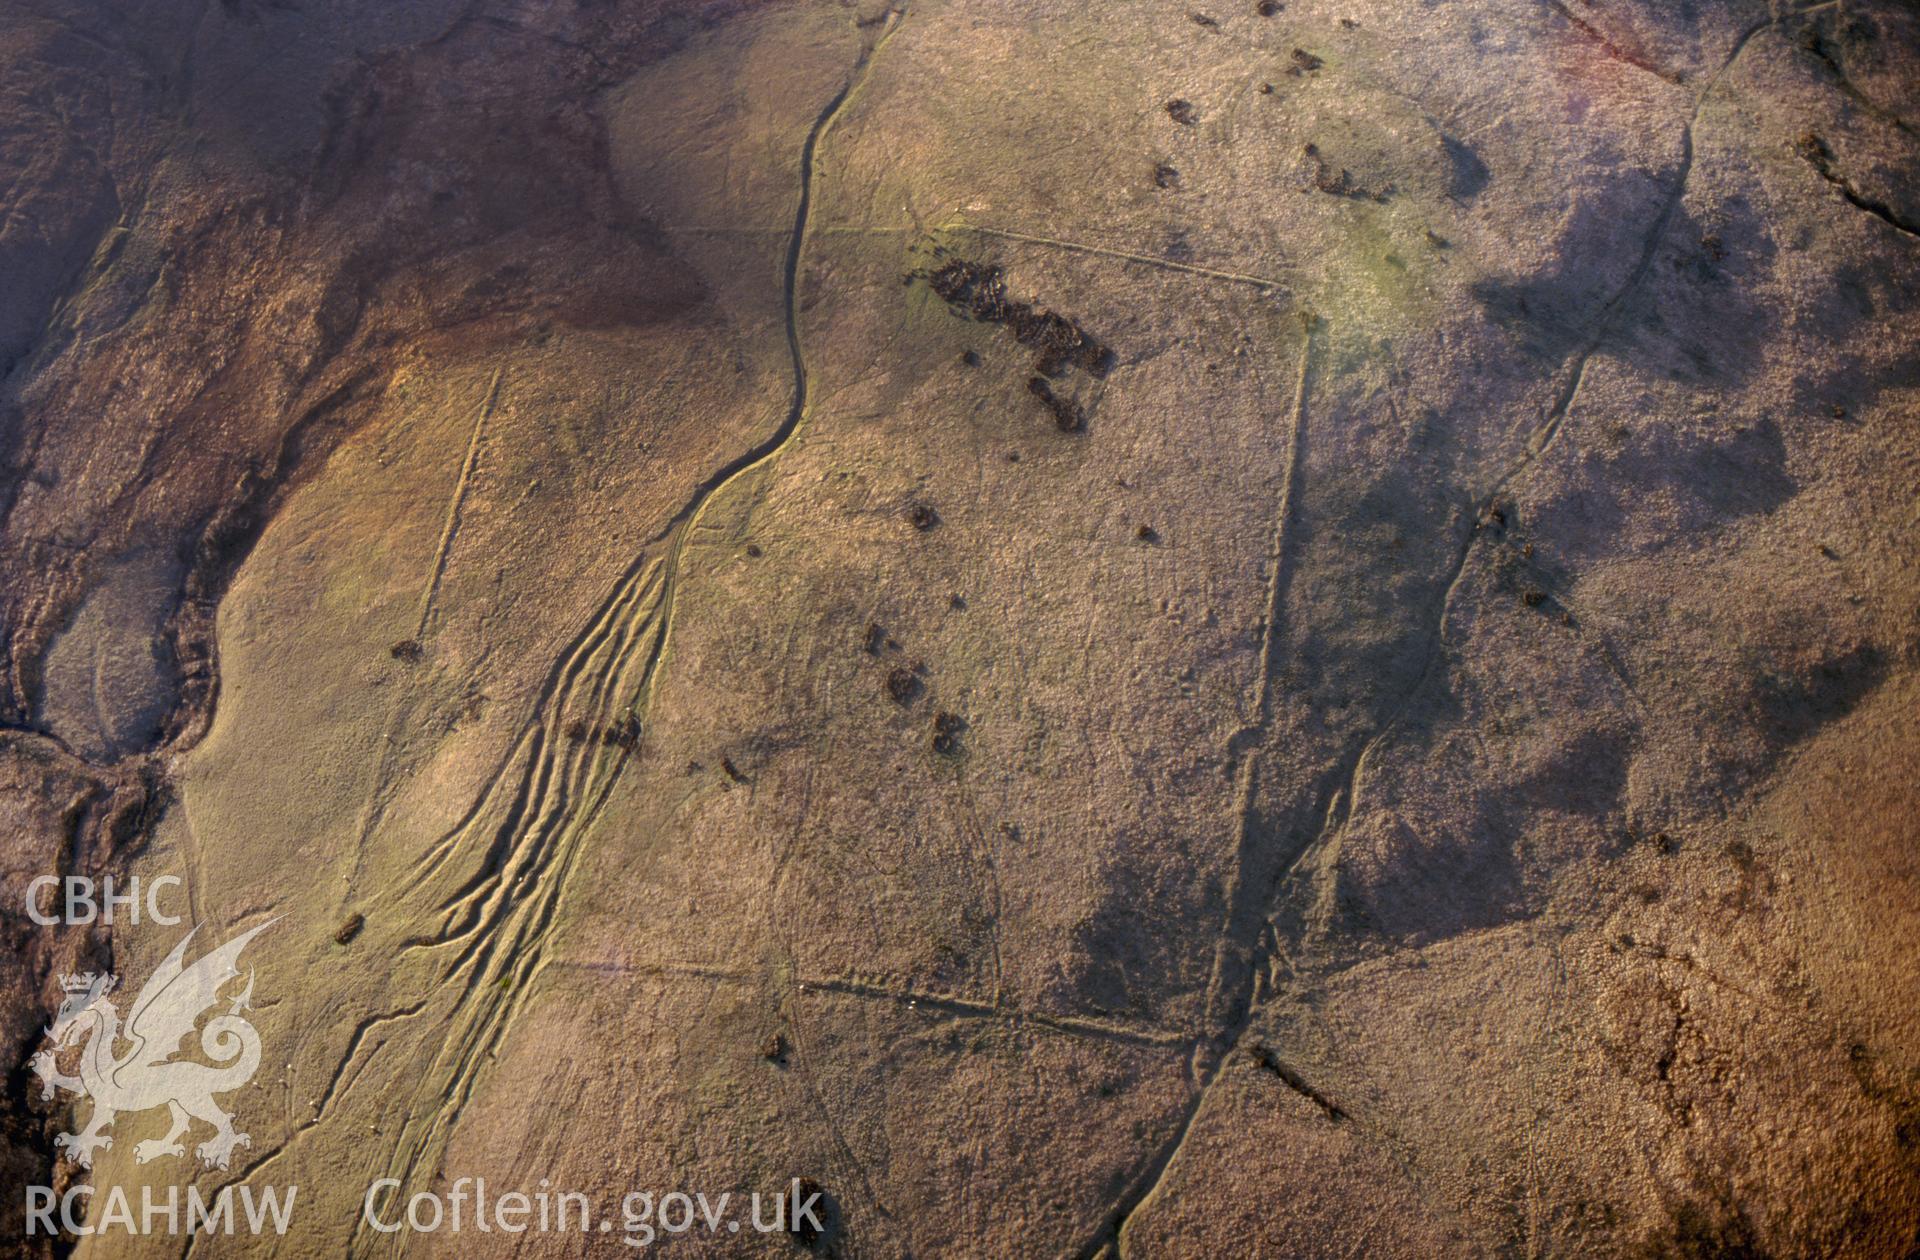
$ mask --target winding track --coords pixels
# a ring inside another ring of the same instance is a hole
[[[585,838],[635,747],[605,746],[598,739],[569,740],[562,731],[581,721],[592,734],[630,718],[642,734],[669,640],[686,546],[706,509],[736,483],[777,458],[802,430],[810,409],[809,376],[799,328],[800,275],[809,239],[818,147],[866,76],[872,60],[898,27],[901,10],[893,10],[875,40],[864,44],[842,87],[818,113],[801,146],[799,197],[783,265],[784,323],[794,382],[789,408],[768,436],[715,471],[643,549],[552,669],[532,715],[498,773],[468,813],[415,863],[407,896],[461,854],[486,853],[474,874],[438,904],[438,930],[406,947],[449,954],[436,987],[456,994],[452,1008],[441,1015],[437,1002],[389,1017],[442,1019],[446,1025],[414,1087],[410,1106],[385,1170],[405,1186],[436,1170],[462,1110],[475,1091],[480,1067],[500,1045],[546,963],[546,945]],[[316,1118],[323,1119],[350,1085],[369,1021],[350,1045]],[[365,1237],[363,1220],[353,1239],[352,1254],[371,1254],[384,1240]]]

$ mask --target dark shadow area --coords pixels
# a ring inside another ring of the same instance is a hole
[[[1828,724],[1846,716],[1885,679],[1889,665],[1886,655],[1876,644],[1865,643],[1801,668],[1773,668],[1760,671],[1754,681],[1754,696],[1766,737],[1777,746],[1790,746],[1809,737]]]
[[[1742,197],[1721,200],[1710,223],[1695,219],[1684,203],[1674,215],[1645,280],[1621,308],[1602,348],[1617,352],[1640,369],[1693,388],[1729,388],[1748,381],[1761,364],[1766,347],[1777,337],[1777,316],[1757,299],[1773,266],[1777,248],[1765,224]]]
[[[1441,141],[1450,164],[1448,195],[1458,201],[1470,201],[1479,195],[1491,182],[1491,172],[1473,148],[1463,141],[1447,135]]]

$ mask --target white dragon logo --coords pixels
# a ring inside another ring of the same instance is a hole
[[[108,997],[117,983],[114,975],[61,976],[66,996],[46,1034],[52,1044],[30,1060],[47,1099],[59,1088],[92,1099],[94,1110],[81,1132],[58,1134],[56,1144],[75,1165],[91,1167],[96,1149],[110,1149],[113,1139],[106,1131],[118,1114],[168,1107],[172,1125],[164,1137],[135,1144],[137,1162],[186,1153],[180,1141],[194,1118],[215,1127],[215,1134],[196,1149],[206,1167],[227,1168],[234,1148],[252,1145],[212,1097],[247,1084],[260,1064],[261,1043],[255,1028],[239,1014],[248,1009],[254,983],[250,972],[245,990],[232,998],[226,1013],[209,1020],[200,1033],[200,1047],[218,1067],[174,1058],[202,1015],[216,1005],[220,988],[241,974],[234,965],[241,950],[273,921],[243,933],[186,967],[181,960],[198,927],[187,934],[155,971],[132,1004],[124,1032],[116,1008]],[[88,1038],[77,1077],[61,1073],[55,1060],[59,1052]],[[116,1058],[116,1042],[124,1040],[132,1047]]]

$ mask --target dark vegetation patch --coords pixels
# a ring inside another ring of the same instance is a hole
[[[1659,830],[1648,834],[1630,823],[1623,832],[1624,848],[1630,848],[1644,843],[1651,846],[1655,852],[1661,856],[1669,856],[1678,850],[1678,843],[1667,831]]]
[[[1085,414],[1080,404],[1053,384],[1053,380],[1076,368],[1094,379],[1104,379],[1115,361],[1114,352],[1074,320],[1010,296],[1000,267],[961,259],[948,259],[933,271],[909,274],[923,276],[935,293],[963,318],[1008,327],[1019,344],[1037,351],[1033,374],[1026,388],[1047,410],[1062,433],[1080,432],[1085,426]],[[1163,188],[1177,185],[1178,171],[1166,165],[1156,168],[1156,182]]]
[[[968,727],[965,719],[950,712],[943,711],[936,713],[933,722],[932,748],[936,753],[947,755],[957,751],[959,735]]]
[[[637,747],[640,739],[640,725],[636,715],[628,713],[611,723],[601,731],[601,740],[603,744],[629,751]]]
[[[953,258],[927,276],[930,287],[959,314],[980,322],[1001,325],[1013,332],[1019,344],[1040,351],[1035,369],[1051,377],[1072,366],[1096,378],[1104,378],[1114,362],[1114,352],[1071,319],[1008,296],[1003,270],[997,266]]]
[[[639,745],[641,730],[639,720],[634,714],[628,713],[620,718],[604,724],[589,723],[583,719],[570,719],[562,732],[568,741],[575,744],[593,742],[630,751]]]
[[[1760,1244],[1753,1225],[1745,1210],[1730,1202],[1722,1202],[1710,1207],[1684,1203],[1673,1211],[1670,1234],[1650,1251],[1649,1255],[1679,1260],[1764,1260],[1768,1253]]]
[[[1027,390],[1042,403],[1054,417],[1056,425],[1062,432],[1069,433],[1080,431],[1084,426],[1084,417],[1079,407],[1072,399],[1056,393],[1047,377],[1035,374],[1027,383]]]
[[[837,1252],[834,1242],[841,1230],[841,1215],[837,1200],[816,1180],[804,1177],[796,1179],[788,1205],[787,1230],[791,1237],[804,1249]],[[803,1213],[802,1208],[811,1206],[811,1211]]]
[[[920,674],[920,665],[900,666],[890,671],[886,681],[886,690],[895,703],[904,707],[911,705],[925,689]]]
[[[1333,167],[1314,143],[1306,143],[1303,152],[1313,165],[1312,183],[1321,192],[1353,199],[1385,203],[1394,191],[1390,183],[1378,189],[1368,188],[1355,181],[1346,169]]]

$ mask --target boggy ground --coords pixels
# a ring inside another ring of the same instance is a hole
[[[41,929],[19,913],[25,881],[48,871],[180,876],[208,942],[279,917],[249,952],[264,1065],[228,1102],[253,1142],[223,1171],[133,1158],[162,1115],[124,1116],[94,1184],[300,1185],[300,1212],[274,1254],[580,1254],[579,1236],[381,1235],[360,1223],[368,1183],[576,1188],[611,1206],[629,1189],[747,1193],[810,1178],[832,1205],[824,1238],[689,1235],[673,1247],[716,1254],[1889,1256],[1920,1246],[1920,868],[1913,820],[1920,773],[1920,385],[1913,314],[1920,295],[1919,23],[1903,5],[1340,4],[869,3],[19,7],[4,25],[4,487],[6,1056],[8,1171],[43,1180],[66,1112],[40,1103],[24,1069],[70,969],[148,974],[184,928]],[[182,1239],[97,1238],[81,1254],[181,1254]],[[204,1237],[189,1254],[266,1253],[263,1239]]]

